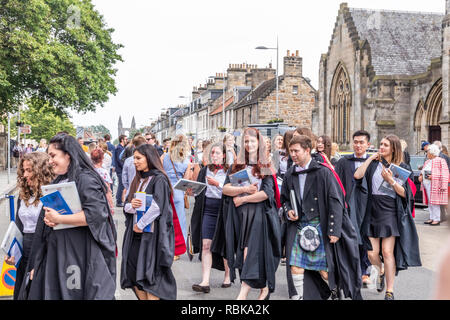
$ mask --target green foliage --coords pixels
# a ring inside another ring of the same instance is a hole
[[[109,95],[117,92],[114,77],[117,71],[114,66],[117,61],[123,61],[117,52],[123,45],[113,43],[111,36],[114,30],[107,27],[102,16],[95,9],[90,0],[0,0],[0,114],[15,112],[24,100],[30,98],[43,102],[61,115],[71,109],[81,112],[94,111],[99,106],[103,106]]]
[[[283,123],[284,121],[283,119],[279,119],[275,118],[275,119],[270,120],[266,123],[268,124]]]
[[[88,127],[89,130],[94,133],[101,133],[101,135],[102,137],[107,134],[109,134],[111,137],[111,134],[108,128],[107,129],[104,125],[100,124],[101,125],[96,125]]]
[[[43,137],[48,141],[59,132],[65,131],[74,136],[77,134],[74,126],[67,115],[61,114],[48,105],[45,105],[41,103],[35,103],[37,104],[30,103],[28,107],[23,111],[21,111],[21,122],[27,125],[31,125],[31,134],[27,134],[26,137],[37,141],[38,143]],[[17,136],[17,126],[16,128],[17,115],[11,118],[11,136],[13,140]],[[6,122],[6,119],[1,121]]]

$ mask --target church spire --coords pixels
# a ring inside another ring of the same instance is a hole
[[[136,129],[136,126],[135,117],[133,116],[131,124],[131,129]]]

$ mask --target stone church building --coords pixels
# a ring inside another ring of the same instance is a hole
[[[383,136],[392,133],[406,140],[410,154],[418,153],[422,141],[442,140],[444,145],[450,146],[449,97],[450,75],[450,19],[449,0],[446,0],[446,14],[417,12],[391,11],[349,8],[346,3],[341,3],[328,51],[321,56],[319,74],[319,103],[313,113],[313,131],[320,134],[324,133],[340,144],[343,149],[350,149],[353,132],[360,129],[368,130],[373,137],[371,142],[377,147]]]

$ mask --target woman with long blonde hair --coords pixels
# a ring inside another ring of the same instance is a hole
[[[54,177],[53,170],[49,163],[49,156],[45,153],[36,152],[24,154],[19,163],[17,173],[17,183],[19,190],[19,195],[17,203],[16,223],[19,229],[23,234],[23,253],[20,260],[16,261],[14,256],[4,258],[8,264],[15,265],[18,263],[16,277],[14,295],[14,300],[18,299],[20,290],[25,274],[33,269],[33,252],[32,248],[34,235],[39,216],[44,214],[43,206],[40,199],[43,195],[41,190],[41,186],[50,184]]]
[[[171,141],[171,145],[168,153],[161,156],[163,167],[169,178],[171,184],[174,185],[181,179],[186,179],[191,180],[192,169],[192,165],[190,161],[191,151],[187,138],[183,135],[178,135]],[[174,190],[174,203],[182,231],[185,242],[187,238],[187,228],[185,208],[185,195],[183,191],[178,190]]]

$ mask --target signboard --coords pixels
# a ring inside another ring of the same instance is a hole
[[[0,297],[8,297],[13,296],[16,276],[16,268],[7,264],[4,261],[0,276]]]
[[[23,134],[30,134],[31,132],[31,125],[25,125],[21,127],[20,128],[20,133]]]

